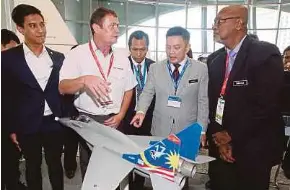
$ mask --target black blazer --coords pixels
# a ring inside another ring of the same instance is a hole
[[[58,90],[59,76],[59,72],[64,59],[64,55],[58,52],[52,50],[46,47],[47,51],[51,58],[53,63],[52,70],[44,92],[41,88],[29,67],[25,59],[23,44],[1,53],[2,57],[1,69],[2,79],[2,122],[10,133],[25,134],[32,134],[41,131],[49,131],[60,130],[61,126],[57,124],[52,126],[41,126],[42,122],[44,109],[46,100],[54,116],[61,117],[62,113],[62,105],[61,96]]]
[[[130,125],[130,123],[132,119],[135,114],[136,98],[136,92],[135,87],[133,91],[133,96],[129,107],[127,112],[124,118],[124,122],[123,124],[124,128],[124,132],[127,134],[134,135],[150,135],[153,113],[155,102],[155,97],[154,97],[146,114],[145,118],[141,127],[139,128],[135,128],[135,127]],[[154,63],[154,61],[150,59],[146,58],[145,59],[145,63],[147,67],[147,73],[148,73],[150,65]],[[128,57],[128,58],[130,62],[132,71],[134,72],[132,58],[131,60],[131,56]]]
[[[277,47],[270,43],[253,40],[248,37],[246,37],[236,57],[227,85],[225,99],[225,107],[222,127],[215,120],[215,112],[225,73],[226,51],[219,53],[215,59],[208,65],[209,69],[209,86],[208,90],[209,94],[210,122],[208,126],[207,135],[210,140],[214,133],[224,130],[228,131],[232,138],[233,153],[237,160],[246,158],[248,156],[253,157],[253,160],[260,160],[261,158],[269,163],[277,163],[282,155],[284,130],[283,121],[279,109],[279,93],[283,84],[283,66],[281,56]],[[237,81],[245,80],[247,84],[238,86]],[[218,152],[213,156],[218,156]]]

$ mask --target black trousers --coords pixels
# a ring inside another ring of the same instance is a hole
[[[253,155],[247,155],[248,159],[238,160],[234,163],[228,163],[220,159],[215,153],[213,155],[210,147],[209,155],[216,157],[216,160],[209,163],[209,173],[211,188],[211,190],[265,190],[269,189],[270,175],[272,166],[263,159],[257,159],[251,156]]]
[[[22,149],[24,156],[26,160],[26,179],[28,187],[28,190],[42,190],[42,176],[41,172],[42,156],[42,148],[44,151],[45,158],[48,168],[48,172],[51,185],[53,190],[64,190],[63,172],[61,160],[61,157],[63,145],[63,131],[56,131],[54,132],[48,132],[42,133],[40,132],[35,134],[25,135],[21,136],[20,141],[20,145]]]
[[[71,170],[75,171],[77,167],[77,163],[76,158],[78,147],[79,139],[79,135],[72,129],[68,127],[65,127],[64,132],[65,132],[64,153],[64,169],[67,171]]]
[[[19,179],[20,175],[19,168],[19,164],[20,152],[12,142],[7,131],[2,130],[1,137],[1,148],[2,146],[1,154],[2,152],[1,161],[1,167],[2,165],[1,171],[2,175],[1,176],[2,182],[1,189],[12,190],[17,190],[18,188]]]

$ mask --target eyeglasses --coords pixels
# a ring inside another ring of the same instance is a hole
[[[237,19],[241,17],[228,17],[226,18],[218,18],[217,20],[217,17],[214,21],[213,27],[214,26],[216,26],[214,25],[218,26],[223,23],[224,23],[228,20],[233,19]]]

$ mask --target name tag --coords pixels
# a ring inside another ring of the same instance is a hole
[[[223,113],[224,111],[225,101],[224,99],[220,97],[218,100],[217,105],[215,119],[215,121],[221,125],[222,125]]]
[[[121,67],[118,67],[114,66],[113,69],[121,70],[125,70]]]
[[[198,81],[198,79],[191,79],[190,78],[189,83],[197,83]]]
[[[171,107],[180,108],[181,104],[181,98],[176,96],[170,96],[169,95],[168,100],[167,106]]]
[[[242,80],[238,81],[233,81],[233,86],[247,86],[248,84],[248,80]]]

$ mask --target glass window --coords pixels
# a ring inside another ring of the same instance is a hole
[[[219,50],[220,48],[224,47],[224,45],[219,43],[214,42],[215,46],[215,51]]]
[[[192,52],[202,52],[202,47],[201,47],[202,45],[201,40],[202,42],[201,32],[203,32],[199,29],[200,30],[196,29],[190,29],[188,30],[190,33],[190,41]]]
[[[166,34],[169,28],[159,28],[158,33],[158,51],[166,51]]]
[[[127,44],[126,46],[126,28],[124,27],[119,27],[120,33],[120,35],[118,39],[116,44],[114,44],[114,47],[125,48],[126,48]]]
[[[207,6],[207,28],[212,28],[213,22],[214,24],[214,20],[215,18],[217,13],[216,6]]]
[[[275,44],[276,30],[257,30],[257,34],[259,38],[259,40],[264,41],[265,41]]]
[[[201,7],[199,6],[195,6],[197,7],[189,7],[188,11],[188,15],[187,26],[189,28],[201,28],[202,24],[201,23]]]
[[[274,4],[275,4],[279,2],[279,0],[253,0],[253,3],[256,4],[271,4],[269,3]]]
[[[281,14],[279,26],[281,28],[289,28],[290,30],[290,4],[284,4],[286,5],[282,5],[281,8]]]
[[[278,15],[277,6],[268,5],[263,6],[259,5],[260,6],[256,8],[256,14],[255,19],[256,17],[256,23],[257,29],[276,28],[277,28]]]
[[[90,28],[88,24],[84,24],[78,23],[71,21],[66,21],[66,23],[68,27],[78,43],[78,44],[87,43],[90,38]]]
[[[65,10],[65,20],[83,21],[88,21],[90,18],[90,11],[87,11],[90,9],[90,5],[89,0],[74,1],[68,0],[64,0]]]
[[[149,40],[149,51],[156,51],[156,28],[146,27],[133,26],[129,26],[128,35],[128,40],[129,38],[129,37],[134,31],[141,30],[146,33],[148,34]]]
[[[286,29],[288,30],[280,30],[278,34],[277,46],[279,47],[281,53],[282,52],[283,52],[286,47],[290,45],[290,29]]]
[[[160,51],[156,54],[158,54],[158,62],[160,63],[162,61],[166,60],[167,58],[166,52],[164,51]]]
[[[210,53],[214,51],[213,43],[214,45],[213,38],[213,31],[212,30],[208,30],[206,31],[207,37],[206,35],[207,39],[207,45],[206,49],[207,47],[207,52],[211,52]]]
[[[158,52],[154,51],[150,51],[150,49],[147,53],[146,57],[152,59],[154,61],[156,61],[156,53]]]
[[[125,7],[126,7],[124,2],[113,1],[103,0],[98,0],[99,4],[99,6],[103,6],[104,7],[115,11],[118,16],[120,24],[121,25],[126,25],[126,19],[125,21],[126,14]],[[96,6],[92,9],[94,9],[98,6]]]
[[[155,13],[155,9],[156,9],[154,4],[145,4],[133,2],[128,2],[128,25],[133,25],[152,26],[156,26]]]
[[[185,22],[186,18],[185,13],[185,6],[170,5],[160,4],[159,5],[159,26],[162,27],[167,27],[180,26],[185,27]]]

